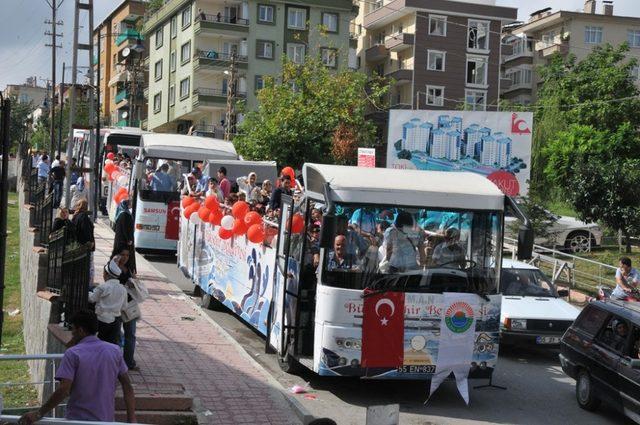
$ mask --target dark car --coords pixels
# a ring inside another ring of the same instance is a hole
[[[637,423],[640,423],[640,303],[613,301],[604,302],[596,301],[586,306],[574,323],[566,332],[562,338],[560,360],[564,372],[576,380],[576,396],[578,404],[586,410],[595,410],[603,400],[618,409]]]

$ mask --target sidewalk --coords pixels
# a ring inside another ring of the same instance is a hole
[[[179,383],[194,397],[196,411],[200,423],[221,424],[299,424],[300,420],[282,392],[282,387],[260,366],[221,328],[207,317],[183,292],[151,266],[141,255],[136,255],[138,276],[148,288],[151,297],[141,305],[142,317],[137,324],[137,343],[135,357],[141,372],[131,372],[132,379],[136,384],[154,386]],[[100,222],[95,227],[96,250],[95,255],[95,278],[99,283],[102,279],[102,268],[111,254],[113,233],[107,225]]]

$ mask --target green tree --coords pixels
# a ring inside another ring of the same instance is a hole
[[[14,97],[10,98],[11,103],[10,126],[11,151],[15,151],[17,144],[21,141],[27,126],[29,116],[34,109],[32,103],[21,103]]]
[[[282,72],[278,79],[270,79],[258,94],[258,109],[246,114],[244,121],[238,127],[239,134],[233,139],[238,152],[246,158],[254,160],[276,160],[279,164],[297,167],[308,161],[347,164],[355,162],[357,146],[372,146],[375,142],[375,125],[364,117],[369,108],[381,100],[389,89],[382,80],[347,70],[334,71],[324,66],[317,58],[307,57],[303,65],[295,64],[285,59]]]

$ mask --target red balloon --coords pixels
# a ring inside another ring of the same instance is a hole
[[[127,193],[127,188],[123,187],[120,187],[116,193]]]
[[[297,213],[293,215],[292,222],[292,232],[298,234],[296,233],[301,233],[304,229],[304,220],[303,216],[299,213]]]
[[[263,242],[265,238],[265,233],[264,228],[262,224],[255,224],[251,225],[247,231],[247,237],[250,242],[258,244]]]
[[[198,215],[203,222],[208,222],[209,216],[211,212],[212,211],[205,206],[201,206],[198,211]]]
[[[109,152],[107,155],[107,159],[112,160],[115,158],[115,154],[113,152]]]
[[[235,219],[232,231],[234,235],[239,236],[240,236],[246,233],[247,229],[247,225],[245,223],[243,219]]]
[[[207,208],[211,210],[213,210],[217,208],[219,208],[219,204],[218,200],[216,196],[208,195],[205,199],[204,203]]]
[[[239,201],[235,203],[234,203],[232,207],[232,214],[234,218],[238,219],[243,220],[245,216],[249,211],[250,209],[249,204],[243,201]]]
[[[225,229],[222,227],[220,227],[218,231],[218,234],[221,239],[226,240],[232,237],[233,235],[233,231]]]
[[[209,216],[208,222],[212,224],[213,225],[218,226],[221,224],[221,220],[223,216],[222,212],[218,209],[213,209],[215,210],[212,210]]]
[[[184,196],[181,203],[182,205],[182,207],[186,209],[187,207],[191,205],[195,202],[195,198],[188,196]]]
[[[193,204],[185,209],[183,213],[185,218],[189,219],[191,215],[197,211],[198,209],[199,208],[195,208],[194,209]]]
[[[110,175],[116,168],[116,167],[112,162],[110,163],[106,163],[104,167],[104,170],[107,175]]]
[[[254,211],[251,211],[246,214],[244,218],[245,224],[250,227],[251,226],[255,224],[259,224],[261,225],[263,221],[261,216],[258,212]]]

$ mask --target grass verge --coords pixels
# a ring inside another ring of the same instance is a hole
[[[8,231],[5,268],[4,313],[4,322],[2,332],[2,344],[0,348],[0,354],[21,354],[25,353],[23,334],[22,312],[13,315],[21,306],[20,258],[19,209],[17,193],[10,193],[9,198],[7,227]],[[29,406],[36,405],[38,400],[36,389],[33,385],[22,385],[18,386],[0,386],[5,408]],[[7,361],[0,363],[0,383],[16,382],[27,382],[31,380],[26,361]]]

